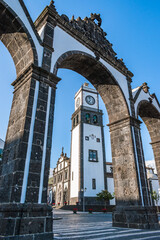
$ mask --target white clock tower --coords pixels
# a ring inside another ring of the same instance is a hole
[[[70,193],[70,204],[76,204],[76,202],[82,203],[85,197],[85,204],[97,204],[96,198],[96,194],[102,190],[106,189],[105,182],[105,154],[104,137],[102,115],[103,115],[102,110],[99,110],[99,104],[98,93],[95,89],[89,88],[86,82],[75,95],[75,111],[72,116],[72,123],[71,146],[71,170]]]

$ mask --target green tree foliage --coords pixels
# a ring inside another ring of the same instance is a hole
[[[152,199],[156,202],[157,210],[158,213],[159,211],[158,206],[158,202],[160,198],[159,194],[155,191],[154,190],[151,194]]]
[[[102,190],[101,192],[97,194],[97,200],[100,201],[104,201],[105,203],[105,208],[107,203],[109,200],[115,199],[114,198],[114,193],[113,195],[109,192],[106,190]]]

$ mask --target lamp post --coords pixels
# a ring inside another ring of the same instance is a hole
[[[84,188],[81,189],[81,190],[83,193],[83,212],[85,212],[85,198],[84,193],[86,192],[87,188],[82,189]]]

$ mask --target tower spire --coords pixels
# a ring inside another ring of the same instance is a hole
[[[61,156],[64,156],[64,147],[62,147],[62,151]]]

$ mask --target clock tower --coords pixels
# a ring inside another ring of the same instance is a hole
[[[99,110],[99,97],[98,92],[94,89],[90,88],[86,82],[79,90],[75,95],[75,111],[72,116],[71,146],[71,170],[70,193],[70,204],[76,204],[76,202],[83,203],[83,199],[85,198],[85,204],[88,205],[93,204],[97,204],[96,198],[96,194],[102,190],[106,189],[105,178],[105,152],[104,139],[103,122],[102,117],[103,115],[102,110]]]

